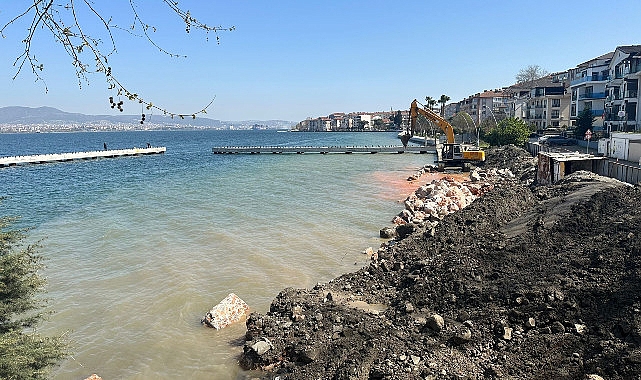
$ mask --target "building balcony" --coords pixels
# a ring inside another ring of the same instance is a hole
[[[573,86],[586,82],[591,82],[606,81],[610,79],[609,75],[591,75],[593,76],[588,76],[576,79],[570,82],[570,85]]]
[[[592,92],[593,93],[587,93],[579,95],[579,100],[590,99],[605,99],[606,97],[606,93],[604,92],[600,92],[596,93]]]
[[[625,92],[625,94],[624,98],[637,98],[638,94],[638,90],[629,90]]]
[[[600,110],[591,110],[593,118],[594,117],[601,117],[603,116],[605,111],[602,109]],[[571,116],[571,119],[576,120],[578,117],[577,113],[572,112],[570,116]]]

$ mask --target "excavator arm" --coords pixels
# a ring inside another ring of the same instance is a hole
[[[422,115],[437,125],[445,134],[447,138],[448,143],[455,143],[454,135],[454,131],[452,125],[447,122],[444,118],[429,109],[424,109],[418,106],[417,100],[416,99],[412,101],[410,109],[410,135],[414,135],[417,119],[419,114]]]

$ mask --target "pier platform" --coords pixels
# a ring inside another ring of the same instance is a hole
[[[61,162],[79,160],[84,160],[102,158],[111,158],[127,156],[132,156],[156,154],[161,154],[166,151],[166,147],[151,147],[149,148],[138,148],[115,150],[92,151],[84,152],[62,153],[4,157],[0,157],[0,167],[30,164],[39,164],[55,162]]]
[[[212,148],[213,154],[251,154],[270,153],[274,154],[293,153],[299,154],[310,153],[328,154],[329,153],[341,153],[345,154],[356,153],[409,153],[436,154],[435,147],[413,146],[409,146],[405,147],[401,146],[225,146]]]

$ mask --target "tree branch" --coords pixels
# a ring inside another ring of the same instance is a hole
[[[22,40],[25,50],[13,61],[17,69],[14,79],[22,72],[24,65],[28,62],[37,81],[42,81],[45,86],[45,92],[49,91],[41,74],[44,69],[44,64],[38,61],[32,51],[32,42],[37,31],[43,29],[48,30],[56,42],[60,44],[72,61],[80,88],[83,82],[88,83],[87,73],[104,73],[109,90],[116,91],[119,96],[124,95],[131,101],[137,101],[149,109],[155,108],[167,115],[183,118],[190,116],[195,118],[197,114],[206,113],[207,108],[213,103],[213,99],[202,109],[196,112],[188,113],[171,112],[139,97],[136,93],[128,90],[114,75],[108,63],[110,55],[117,53],[116,43],[111,28],[126,30],[132,35],[139,37],[132,32],[137,24],[147,41],[161,52],[172,57],[186,57],[168,51],[155,42],[148,33],[150,29],[155,32],[157,28],[144,22],[140,16],[135,0],[128,0],[135,21],[130,28],[126,29],[111,24],[111,17],[107,20],[95,7],[91,0],[68,0],[64,3],[59,0],[33,0],[33,4],[29,5],[24,11],[7,22],[0,29],[0,36],[5,37],[6,29],[33,12],[34,16],[27,30],[27,36]],[[215,33],[217,42],[221,43],[217,32],[224,31],[233,31],[235,27],[224,28],[220,26],[212,27],[191,16],[191,13],[180,8],[177,1],[161,0],[164,4],[183,20],[187,34],[193,28]],[[84,5],[97,19],[110,40],[111,48],[107,53],[101,46],[102,41],[85,32],[83,26],[87,24],[80,19],[77,11],[80,4]],[[90,51],[95,69],[91,70],[91,66],[81,54],[87,49]],[[117,106],[122,113],[122,102],[114,103],[113,97],[109,97],[113,109]]]

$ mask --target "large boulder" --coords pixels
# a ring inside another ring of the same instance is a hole
[[[249,311],[249,306],[241,299],[233,293],[231,293],[219,303],[216,305],[202,318],[201,323],[207,326],[217,329],[221,329],[233,323],[240,321]]]

